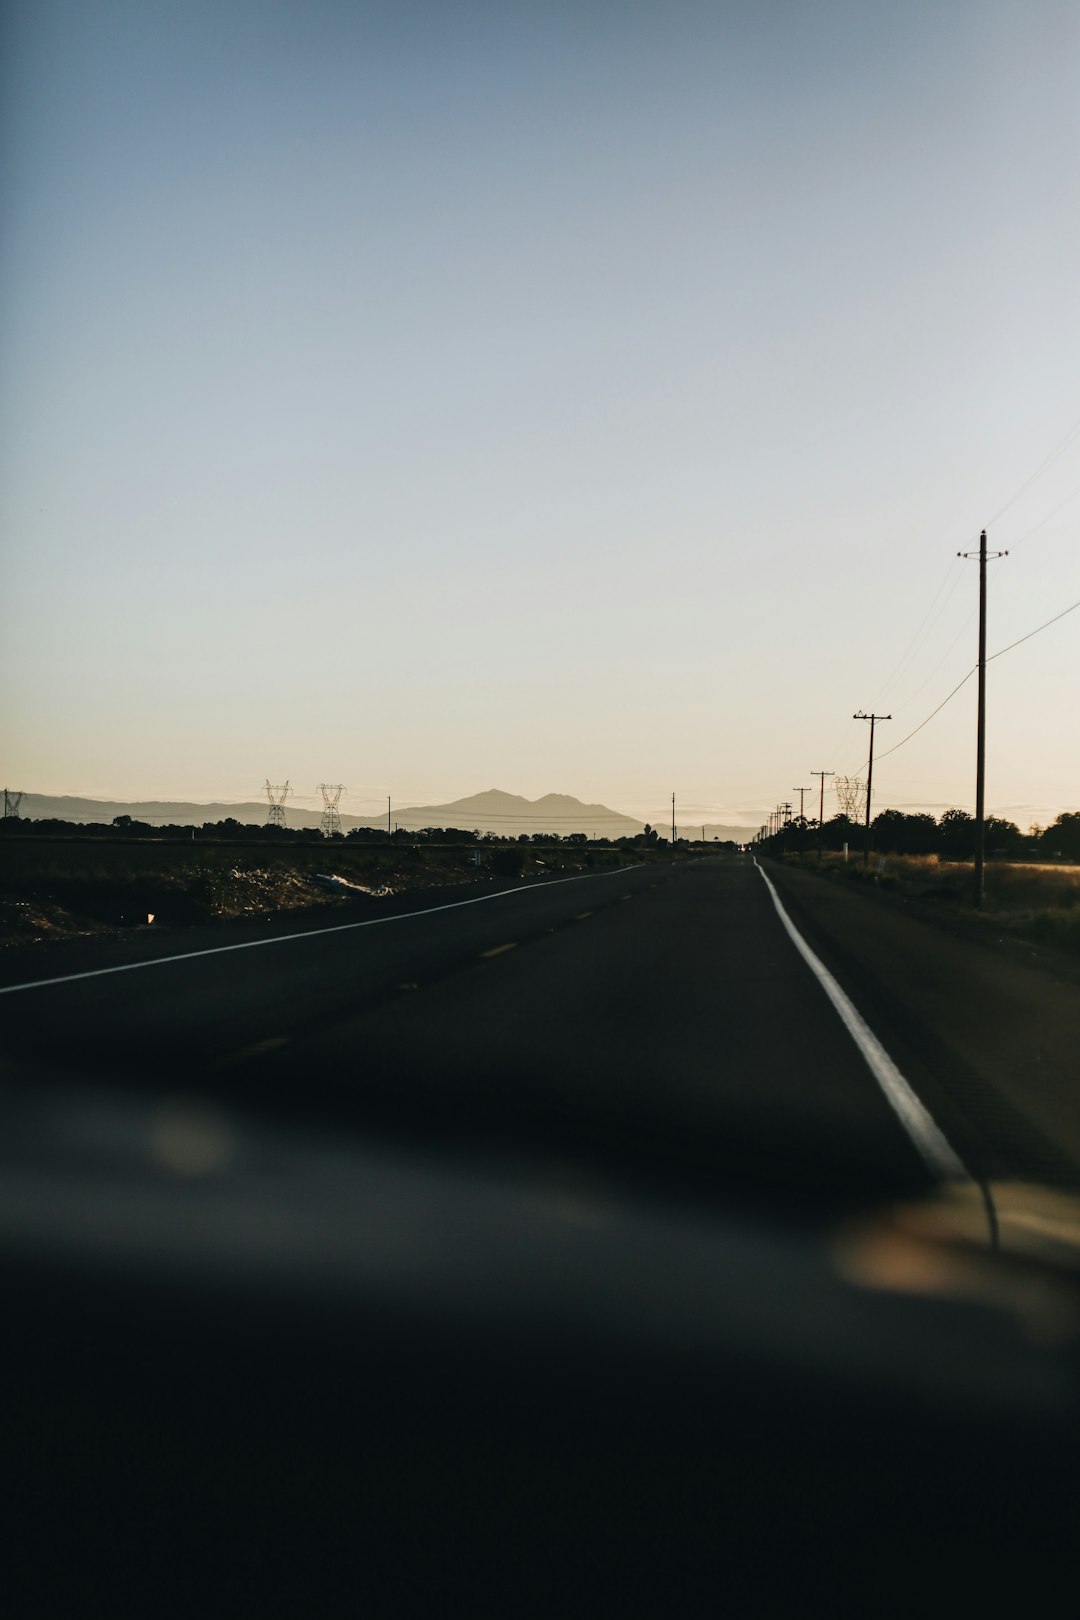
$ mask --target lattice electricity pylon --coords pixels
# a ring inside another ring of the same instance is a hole
[[[288,781],[282,785],[272,785],[267,778],[265,788],[270,807],[267,821],[267,825],[284,827],[286,823],[285,812],[285,801],[292,791]]]
[[[834,784],[840,811],[852,822],[858,822],[864,814],[866,802],[866,784],[860,779],[856,777],[836,776]]]
[[[324,836],[328,837],[342,833],[338,805],[340,797],[345,790],[343,785],[319,784],[317,790],[321,793],[324,807],[319,828]]]
[[[22,791],[14,792],[5,788],[4,795],[3,819],[20,819],[20,813],[19,808],[24,795]]]

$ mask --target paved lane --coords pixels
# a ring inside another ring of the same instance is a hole
[[[212,1579],[184,1598],[185,1610],[250,1610],[253,1579],[278,1600],[290,1558],[301,1570],[292,1611],[330,1586],[395,1614],[421,1589],[427,1614],[471,1565],[507,1576],[499,1613],[539,1593],[540,1611],[634,1609],[651,1574],[650,1608],[670,1607],[673,1574],[686,1610],[732,1590],[787,1616],[814,1590],[852,1593],[856,1613],[887,1568],[940,1592],[943,1556],[963,1593],[1001,1590],[1002,1557],[985,1560],[989,1524],[1022,1578],[1060,1589],[1076,1517],[1075,1310],[1057,1268],[1069,1228],[1059,1204],[1016,1205],[1020,1218],[1053,1216],[1054,1272],[1025,1269],[1019,1248],[997,1271],[952,1198],[889,1222],[865,1210],[925,1185],[926,1168],[749,862],[708,861],[514,893],[476,906],[0,996],[12,1072],[47,1081],[49,1065],[130,1083],[126,1094],[41,1085],[36,1097],[6,1088],[0,1241],[16,1424],[9,1471],[43,1516],[39,1542],[17,1537],[41,1613],[42,1571],[72,1572],[80,1594],[123,1537],[160,1570]],[[901,1022],[846,959],[875,928],[844,906],[813,941],[907,1070],[920,1053],[894,1041]],[[225,1104],[200,1110],[152,1094],[203,1088]],[[221,1586],[223,1546],[238,1572]],[[927,1097],[928,1065],[910,1075]]]
[[[636,1161],[675,1163],[729,1188],[759,1186],[773,1198],[814,1192],[875,1197],[925,1180],[923,1167],[857,1049],[787,937],[760,877],[749,862],[688,865],[553,934],[541,934],[512,952],[471,962],[455,975],[399,995],[364,1014],[321,1027],[266,1061],[255,1087],[289,1071],[324,1077],[343,1106],[404,1129],[415,1127],[514,1148],[540,1142],[548,1152],[626,1153]]]
[[[656,878],[653,869],[634,868],[454,897],[444,891],[430,907],[404,906],[400,912],[332,912],[330,920],[302,927],[201,930],[181,936],[136,935],[126,956],[112,941],[99,952],[81,956],[72,972],[42,984],[34,973],[29,988],[0,988],[0,1014],[6,1052],[60,1060],[107,1071],[188,1072],[196,1079],[217,1063],[228,1062],[246,1042],[294,1033],[393,995],[401,984],[446,973],[510,939],[524,941],[549,928],[563,926],[585,907],[600,907]]]
[[[638,868],[508,893],[489,902],[92,978],[0,997],[10,1055],[169,1089],[202,1090],[244,1104],[461,1146],[632,1162],[636,1174],[649,1164],[719,1189],[758,1189],[769,1197],[878,1198],[925,1182],[926,1171],[853,1041],[782,927],[761,875],[746,861],[713,860],[667,868]]]

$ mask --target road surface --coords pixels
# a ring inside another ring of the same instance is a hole
[[[950,1173],[1070,1179],[1075,1163],[1054,1134],[1068,1136],[1064,1072],[1040,1119],[978,1071],[978,1055],[950,1037],[941,1008],[887,1004],[872,962],[875,927],[904,961],[922,963],[936,932],[920,923],[914,941],[895,938],[901,923],[858,897],[840,897],[854,911],[838,919],[821,910],[827,884],[772,870],[780,891],[753,861],[716,858],[671,866],[644,866],[437,899],[402,915],[338,913],[284,937],[273,928],[140,936],[69,963],[76,971],[0,991],[5,1053],[13,1066],[216,1098],[246,1108],[471,1149],[601,1159],[701,1187],[780,1200],[877,1201]],[[956,1002],[977,1005],[995,965],[985,950],[938,939],[935,948],[968,954],[937,965],[938,981]],[[866,1030],[904,1090],[899,1098],[867,1052]]]
[[[10,1536],[27,1614],[78,1612],[88,1590],[108,1593],[117,1613],[185,1613],[440,1613],[450,1592],[472,1613],[749,1612],[802,1613],[820,1593],[830,1612],[922,1612],[967,1605],[993,1612],[1008,1573],[1030,1607],[1045,1609],[1070,1578],[1076,1514],[1077,1313],[1069,1270],[1080,1205],[1055,1194],[994,1205],[1000,1177],[1072,1177],[1075,985],[810,877],[719,858],[441,897],[395,918],[387,907],[333,912],[325,921],[137,937],[61,954],[71,977],[0,992],[9,1084],[0,1091],[0,1279],[8,1324],[9,1473],[34,1520]],[[894,1216],[881,1205],[928,1189],[945,1162],[972,1178]]]

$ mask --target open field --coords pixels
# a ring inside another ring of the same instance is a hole
[[[827,853],[819,860],[815,854],[785,857],[786,862],[821,871],[835,881],[868,885],[946,910],[1038,942],[1080,952],[1080,866],[990,861],[985,867],[984,906],[980,912],[972,905],[973,865],[971,861],[947,861],[935,856],[873,856],[865,868],[860,856],[850,856],[846,863],[841,855]]]
[[[77,838],[31,837],[0,840],[0,945],[43,939],[82,936],[138,926],[174,928],[310,908],[342,906],[364,895],[385,895],[472,882],[481,876],[540,877],[553,871],[577,872],[626,862],[623,851],[572,846],[371,843],[316,839],[269,849],[266,842]]]

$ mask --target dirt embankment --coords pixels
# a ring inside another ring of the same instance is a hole
[[[378,897],[475,882],[479,877],[541,877],[557,870],[576,871],[625,859],[618,851],[556,850],[499,846],[479,850],[455,846],[350,846],[349,842],[303,845],[271,855],[264,846],[178,844],[144,841],[59,840],[5,839],[0,847],[0,947],[113,934],[136,928],[181,929],[208,923],[225,923],[317,908],[340,908],[364,897]]]
[[[323,905],[340,905],[348,891],[336,893],[304,876],[286,871],[257,869],[226,872],[197,872],[180,876],[166,873],[134,879],[114,878],[54,880],[37,893],[0,895],[0,945],[24,944],[37,939],[84,937],[146,926],[183,927],[209,921],[225,921]]]

